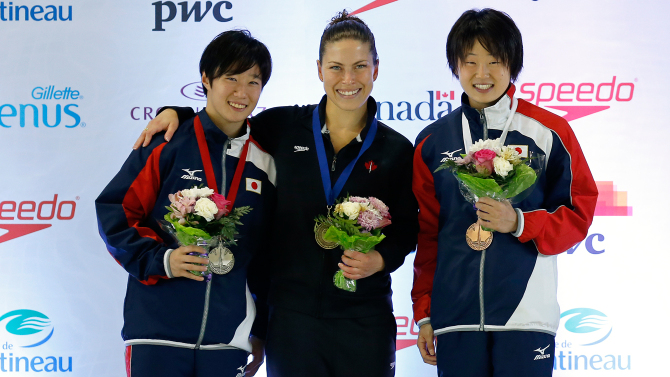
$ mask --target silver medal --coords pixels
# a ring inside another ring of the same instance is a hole
[[[209,268],[213,273],[221,275],[226,274],[231,271],[234,265],[235,261],[234,255],[231,250],[219,243],[217,246],[209,251]]]

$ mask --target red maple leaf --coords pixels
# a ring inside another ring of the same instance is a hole
[[[377,166],[372,160],[365,163],[365,168],[370,172],[376,169],[377,167]]]

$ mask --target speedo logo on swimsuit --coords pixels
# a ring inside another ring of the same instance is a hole
[[[294,146],[294,152],[301,152],[308,151],[309,149],[309,147],[301,146]]]
[[[194,174],[198,172],[202,172],[202,170],[197,170],[181,169],[184,171],[188,173],[189,174],[182,175],[181,179],[193,180],[202,181],[202,179],[198,177],[197,178]]]
[[[551,357],[551,354],[545,354],[545,350],[551,345],[547,345],[547,346],[543,348],[539,348],[533,351],[535,352],[539,352],[541,354],[536,355],[534,359],[535,360],[539,360],[549,358]]]
[[[442,152],[441,154],[448,156],[446,157],[445,157],[439,162],[443,163],[449,160],[456,160],[459,156],[454,157],[454,154],[462,150],[462,148],[454,151],[449,152],[451,151]]]

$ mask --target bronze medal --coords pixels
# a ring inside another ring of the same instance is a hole
[[[221,275],[226,274],[231,271],[235,263],[235,259],[233,254],[230,249],[220,244],[214,248],[209,251],[209,265],[210,269],[213,273]]]
[[[474,250],[481,251],[487,249],[491,245],[493,238],[493,232],[487,231],[481,228],[480,224],[474,223],[467,229],[466,234],[466,241],[469,247]]]
[[[338,242],[328,241],[323,238],[327,230],[329,229],[330,225],[326,223],[322,222],[315,224],[314,228],[315,238],[316,241],[319,246],[325,249],[333,249],[338,247]]]

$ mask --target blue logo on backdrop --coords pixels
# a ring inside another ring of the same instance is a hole
[[[233,17],[225,17],[222,14],[222,7],[226,10],[232,9],[233,4],[228,1],[220,1],[214,4],[210,1],[206,1],[203,10],[202,1],[197,1],[193,2],[189,10],[189,2],[185,1],[179,2],[180,8],[179,10],[173,1],[157,1],[152,3],[155,8],[155,28],[151,31],[165,31],[163,24],[174,20],[178,13],[181,12],[181,22],[188,22],[192,15],[195,22],[201,22],[210,11],[213,18],[219,22],[226,22],[231,21]],[[165,15],[164,11],[167,11],[167,15]]]
[[[9,312],[0,317],[0,325],[7,319],[5,327],[6,331],[11,334],[16,335],[20,342],[19,346],[23,348],[30,348],[39,346],[47,342],[53,334],[54,329],[49,318],[45,315],[37,311],[24,309]]]
[[[78,90],[74,90],[70,87],[57,87],[55,85],[39,86],[33,88],[30,93],[32,100],[46,101],[40,104],[32,103],[15,105],[13,104],[0,104],[0,128],[10,128],[17,125],[11,118],[18,118],[18,127],[24,128],[27,124],[38,128],[42,126],[49,128],[55,128],[62,124],[65,128],[86,127],[85,123],[81,122],[81,118],[77,111],[78,105],[74,103],[67,103],[63,104],[59,103],[53,104],[53,101],[65,101],[70,102],[79,101],[84,98]]]
[[[28,6],[24,5],[17,5],[13,2],[9,1],[7,5],[3,0],[0,4],[0,21],[27,21],[31,20],[36,21],[72,21],[72,7],[71,5],[64,9],[64,6],[48,5],[45,6],[39,5]]]
[[[73,372],[72,356],[57,356],[35,355],[33,350],[30,356],[23,354],[21,349],[26,348],[32,349],[42,345],[49,341],[54,333],[54,326],[46,315],[38,311],[27,309],[9,311],[0,317],[0,346],[2,350],[0,354],[0,372]],[[40,347],[39,350],[46,351],[50,347]]]
[[[577,308],[566,311],[561,314],[561,320],[565,319],[563,327],[568,331],[576,335],[571,337],[577,339],[581,342],[580,346],[589,346],[601,343],[610,336],[612,330],[612,326],[605,314],[597,310],[588,308]]]
[[[556,337],[554,366],[554,370],[631,370],[631,355],[610,353],[609,347],[602,343],[612,335],[613,327],[608,317],[603,312],[590,308],[574,308],[561,313],[560,326]],[[589,347],[599,344],[603,344],[597,347]]]

